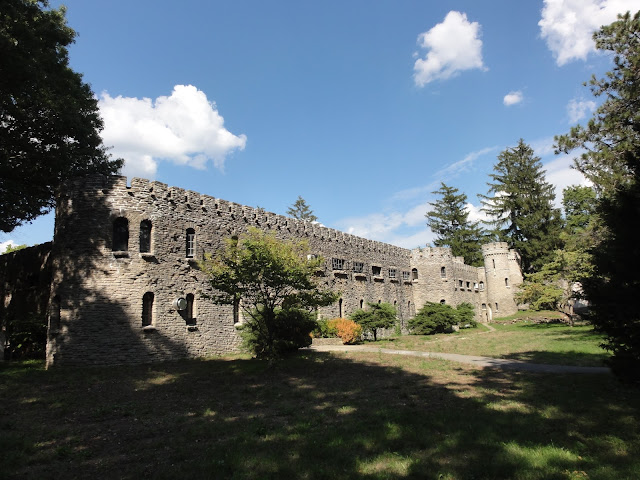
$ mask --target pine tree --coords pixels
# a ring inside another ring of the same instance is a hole
[[[442,183],[440,189],[431,193],[441,196],[438,200],[429,204],[434,208],[426,213],[427,224],[435,235],[434,245],[440,247],[445,246],[450,247],[454,256],[462,256],[468,265],[479,266],[483,265],[483,259],[481,251],[481,243],[486,237],[486,233],[480,228],[479,223],[469,221],[469,213],[466,207],[468,197],[455,188]]]
[[[292,217],[298,219],[314,222],[318,220],[317,216],[314,215],[313,212],[302,197],[298,195],[298,198],[294,204],[289,207],[286,214]]]
[[[577,148],[586,150],[576,161],[576,168],[591,180],[599,193],[596,209],[599,225],[595,236],[597,243],[591,250],[594,272],[582,282],[584,292],[591,305],[591,319],[595,326],[607,336],[605,345],[613,354],[611,364],[616,374],[629,379],[640,380],[640,316],[637,306],[637,296],[640,291],[640,246],[635,222],[640,211],[640,11],[634,15],[626,14],[610,25],[603,27],[593,35],[597,48],[614,54],[614,68],[601,79],[592,78],[590,82],[592,92],[596,97],[604,96],[604,100],[586,127],[575,126],[568,135],[556,137],[556,150],[565,153]]]
[[[554,187],[546,181],[540,158],[535,156],[532,148],[521,139],[516,147],[508,148],[499,154],[497,163],[494,167],[494,173],[489,175],[494,183],[488,183],[489,189],[488,195],[480,195],[484,210],[492,219],[488,223],[499,240],[508,243],[511,248],[515,248],[521,255],[523,271],[527,273],[539,270],[548,260],[551,253],[561,246],[560,236],[562,223],[559,209],[554,208],[553,203],[555,199]]]

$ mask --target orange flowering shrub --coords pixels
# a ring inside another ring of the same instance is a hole
[[[330,329],[335,329],[339,338],[341,338],[343,344],[352,344],[357,342],[360,340],[362,333],[362,327],[351,320],[343,318],[338,318],[327,321],[327,324]]]

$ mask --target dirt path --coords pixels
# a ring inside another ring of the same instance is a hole
[[[323,352],[337,351],[338,352],[353,352],[357,351],[379,353],[394,355],[401,355],[443,359],[473,365],[484,368],[497,368],[522,371],[565,374],[570,373],[595,374],[611,374],[610,369],[606,367],[589,367],[539,364],[531,363],[515,360],[457,354],[387,349],[362,345],[312,345],[309,349],[314,351]]]

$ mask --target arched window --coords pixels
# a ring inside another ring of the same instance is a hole
[[[188,228],[186,231],[186,258],[194,258],[195,256],[196,245],[195,242],[195,230],[192,228]]]
[[[338,303],[339,309],[339,313],[338,317],[341,318],[343,317],[343,300],[344,299],[340,298]]]
[[[495,309],[497,313],[499,310],[498,303],[496,301],[495,305]]]
[[[364,301],[362,298],[360,301],[360,309],[363,309]]]
[[[142,314],[142,326],[144,327],[153,325],[153,310],[154,294],[151,292],[146,292],[143,297]]]
[[[444,305],[446,303],[445,299],[441,299],[440,302],[440,304]]]
[[[411,270],[412,274],[412,279],[416,280],[417,278],[418,280],[418,270],[415,268],[414,268]]]
[[[113,236],[112,251],[128,251],[129,227],[128,220],[124,217],[119,217],[114,220],[113,225]]]
[[[442,266],[440,271],[441,275],[441,278],[446,278],[446,268],[443,266]]]
[[[143,220],[140,224],[139,249],[140,253],[147,253],[151,251],[151,234],[152,224],[150,220]]]
[[[61,323],[60,321],[61,303],[60,297],[57,294],[52,300],[50,310],[50,328],[57,330],[60,329]]]
[[[185,313],[186,315],[187,320],[192,320],[194,317],[194,294],[190,293],[186,295],[186,300],[187,304]]]
[[[480,281],[482,282],[479,282],[479,290],[482,291],[484,290],[484,282]]]
[[[509,287],[509,278],[505,278],[505,286],[508,287]]]
[[[486,310],[487,307],[485,303],[482,303],[482,310]]]

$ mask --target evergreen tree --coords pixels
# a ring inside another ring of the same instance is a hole
[[[294,204],[289,207],[286,214],[292,217],[298,219],[314,222],[318,220],[317,216],[314,215],[313,212],[302,197],[298,195],[298,198]]]
[[[435,235],[434,245],[439,247],[444,246],[450,247],[453,255],[464,257],[465,263],[475,266],[483,266],[483,259],[481,249],[481,243],[486,237],[486,233],[480,228],[479,223],[469,221],[469,213],[466,207],[467,197],[464,193],[459,193],[458,189],[442,183],[440,189],[432,193],[441,197],[430,205],[434,208],[426,213],[427,224]]]
[[[10,232],[17,226],[46,212],[53,207],[55,192],[67,178],[93,173],[110,174],[118,171],[124,161],[111,159],[99,134],[104,126],[99,115],[97,100],[88,85],[82,81],[82,76],[70,69],[67,48],[74,41],[75,33],[66,23],[64,7],[48,10],[48,0],[2,0],[0,11],[0,230]]]
[[[379,330],[391,328],[397,323],[397,312],[395,307],[388,303],[368,303],[369,310],[358,309],[350,315],[350,319],[362,327],[363,333],[370,333],[374,336],[374,341],[377,341],[377,334]]]
[[[591,249],[594,273],[583,281],[584,292],[591,305],[592,321],[597,328],[606,334],[606,348],[613,352],[612,365],[615,372],[624,377],[640,380],[640,317],[636,298],[640,289],[640,248],[635,221],[638,217],[640,202],[640,11],[634,15],[626,14],[610,25],[603,27],[593,35],[597,48],[614,54],[614,68],[601,79],[593,77],[590,82],[592,92],[596,97],[604,96],[604,100],[586,126],[575,126],[567,135],[556,137],[556,150],[565,153],[577,148],[586,150],[576,161],[576,168],[591,180],[599,193],[596,211],[599,222],[596,238],[597,244]]]
[[[498,155],[498,163],[494,166],[494,173],[489,175],[494,183],[488,183],[489,189],[488,195],[480,195],[484,211],[493,219],[488,222],[499,240],[508,243],[511,248],[515,248],[521,255],[523,271],[527,273],[539,270],[548,260],[551,253],[561,245],[560,237],[562,222],[559,210],[553,207],[555,196],[553,186],[546,181],[540,158],[535,156],[532,148],[521,139],[516,147],[508,148]]]

